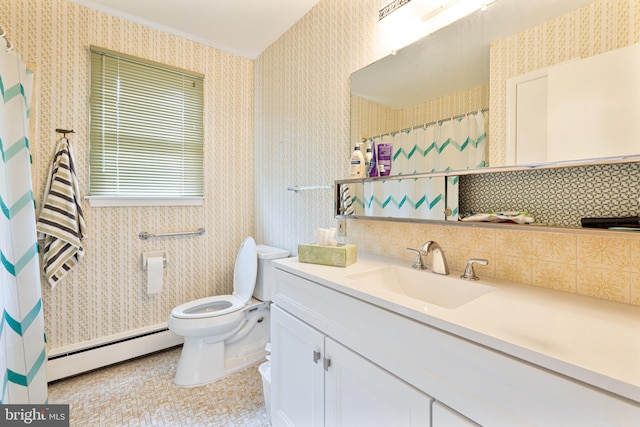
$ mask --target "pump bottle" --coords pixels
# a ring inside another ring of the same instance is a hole
[[[356,145],[350,159],[350,178],[365,178],[365,160],[359,145]]]

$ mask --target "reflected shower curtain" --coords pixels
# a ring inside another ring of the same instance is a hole
[[[391,175],[403,175],[439,171],[460,170],[487,166],[485,115],[480,111],[462,117],[444,121],[431,125],[394,133],[374,138],[376,145],[382,142],[393,144],[393,157]],[[446,192],[444,180],[439,178],[399,180],[383,186],[378,183],[365,183],[364,208],[366,215],[379,216],[391,216],[405,218],[458,220],[458,176],[446,177]]]
[[[46,352],[40,281],[40,273],[36,232],[34,199],[31,180],[31,161],[28,142],[28,118],[33,75],[27,71],[24,63],[16,52],[7,51],[5,38],[0,37],[0,153],[2,157],[0,164],[0,206],[2,210],[0,217],[0,306],[2,317],[0,321],[0,372],[1,376],[0,404],[43,404],[47,402],[46,362]]]

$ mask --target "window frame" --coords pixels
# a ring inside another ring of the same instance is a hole
[[[91,165],[92,159],[91,142],[92,99],[89,103],[89,115],[90,119],[89,132],[89,195],[84,198],[89,201],[90,207],[141,206],[197,206],[202,205],[204,198],[204,189],[205,185],[204,178],[204,81],[199,93],[202,107],[200,128],[202,150],[200,155],[201,173],[200,179],[201,195],[164,195],[156,193],[151,195],[135,194],[91,194]],[[93,59],[94,54],[103,55],[143,66],[148,66],[168,72],[176,73],[196,80],[205,81],[203,74],[125,54],[91,45],[90,50],[90,58]],[[93,83],[90,78],[89,90],[91,95],[93,88]],[[90,64],[90,77],[94,74]],[[98,144],[103,144],[102,140]]]

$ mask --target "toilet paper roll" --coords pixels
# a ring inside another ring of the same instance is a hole
[[[161,290],[163,285],[164,265],[164,258],[161,256],[157,256],[155,257],[149,257],[147,260],[147,294],[151,295],[159,293]]]

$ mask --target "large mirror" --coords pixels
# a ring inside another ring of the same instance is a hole
[[[491,52],[491,61],[502,62],[495,66],[501,75],[492,76],[494,64],[490,64],[490,45],[496,43],[584,6],[595,0],[497,0],[484,11],[480,10],[354,73],[351,79],[351,147],[373,137],[386,138],[409,133],[409,129],[424,131],[430,126],[446,127],[448,122],[458,123],[471,117],[475,123],[477,112],[484,128],[468,137],[476,146],[485,138],[484,158],[474,155],[460,164],[449,160],[434,167],[432,162],[419,165],[399,165],[395,171],[392,167],[392,175],[411,173],[427,173],[436,170],[467,169],[489,165],[495,167],[515,163],[507,160],[507,130],[508,112],[490,110],[496,106],[506,109],[506,81],[513,76],[502,75],[508,61],[527,61],[522,58],[500,58],[500,52]],[[399,160],[407,161],[408,153],[414,146],[421,147],[420,157],[426,157],[427,148],[410,140],[404,153],[399,154]],[[538,50],[537,40],[531,40],[526,49]],[[414,137],[427,141],[428,135]],[[574,160],[578,160],[583,158],[577,152]],[[460,147],[466,134],[461,137]]]
[[[486,10],[476,12],[354,73],[351,80],[351,145],[367,143],[370,138],[379,137],[378,141],[392,143],[406,141],[409,145],[401,151],[390,176],[361,181],[349,180],[336,184],[336,214],[384,218],[458,220],[458,179],[477,174],[490,177],[496,172],[524,171],[594,164],[598,165],[639,161],[640,138],[614,137],[608,134],[605,140],[616,139],[618,150],[610,154],[599,150],[610,144],[601,141],[597,151],[582,146],[571,149],[576,157],[515,161],[513,150],[507,144],[514,131],[512,113],[515,108],[508,100],[508,87],[536,79],[539,72],[562,66],[569,73],[583,73],[571,69],[582,61],[623,51],[632,52],[626,56],[640,63],[640,46],[634,47],[633,37],[627,37],[625,4],[592,5],[588,12],[569,13],[597,0],[498,0]],[[476,135],[476,151],[485,155],[484,164],[480,155],[465,156],[463,165],[459,159],[422,164],[423,169],[408,160],[412,144],[422,147],[417,152],[425,157],[433,151],[421,143],[430,140],[429,127],[445,128],[451,121],[460,122],[477,116],[484,124],[484,147],[479,143],[483,140],[482,125]],[[562,122],[554,124],[570,135],[560,139],[581,140]],[[352,195],[354,213],[345,213],[349,200],[340,192],[346,188]],[[640,129],[640,122],[624,116],[626,136],[634,125]],[[620,22],[610,22],[611,14],[605,15],[612,7],[620,11]],[[560,83],[560,89],[583,92],[582,88]],[[577,119],[598,123],[597,114]],[[640,95],[626,97],[640,108]],[[546,133],[540,121],[533,120],[537,132]],[[427,214],[413,206],[425,207],[425,202],[432,208]],[[604,80],[619,80],[608,73]],[[592,215],[602,216],[604,211],[594,210]],[[614,216],[622,210],[617,209],[609,214]],[[631,79],[639,73],[630,71]],[[597,89],[608,93],[612,89]],[[549,221],[551,225],[564,223]],[[628,95],[627,86],[621,85]],[[490,166],[483,169],[473,167]]]

